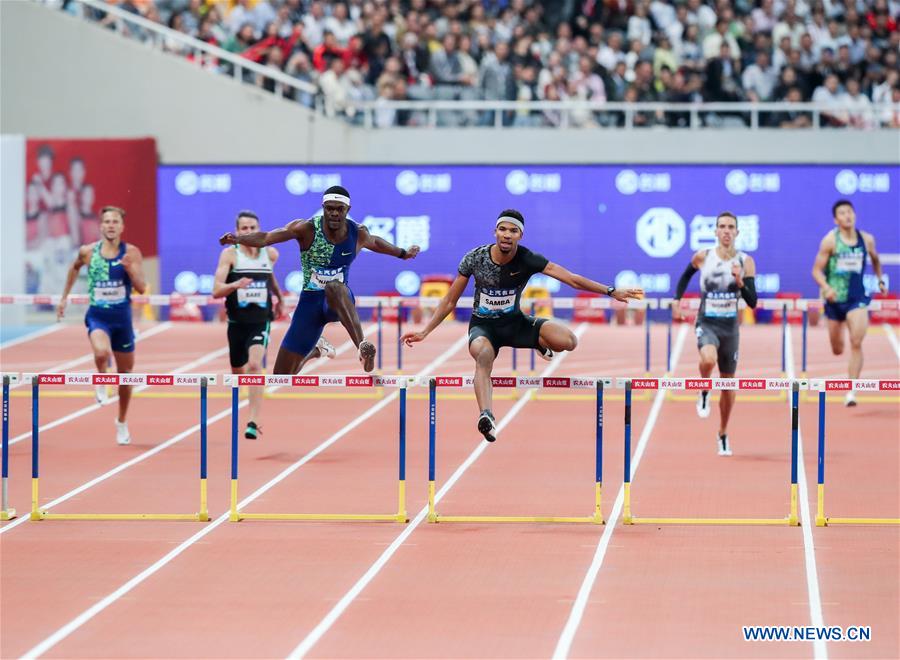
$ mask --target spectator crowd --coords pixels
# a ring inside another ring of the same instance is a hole
[[[257,85],[308,106],[320,103],[328,114],[361,121],[358,102],[375,101],[375,126],[414,125],[423,121],[421,112],[393,108],[391,100],[584,101],[564,119],[575,126],[614,125],[623,121],[622,112],[603,111],[607,102],[784,102],[784,111],[763,113],[764,125],[798,129],[812,126],[813,115],[799,103],[813,101],[826,109],[818,120],[827,127],[900,127],[899,0],[454,0],[116,0],[119,7],[315,86],[316,92],[296,91],[263,74],[243,73]],[[506,125],[555,126],[564,122],[559,110],[508,110],[500,118]],[[634,125],[686,126],[689,112],[641,112],[634,117]],[[497,121],[491,112],[444,112],[443,123],[484,124]],[[113,16],[87,9],[73,0],[60,0],[68,11],[89,11],[92,18],[114,27]],[[166,39],[163,48],[186,57],[202,57],[178,39]],[[742,113],[709,113],[703,121],[748,121]],[[230,63],[204,55],[203,66],[233,74]]]

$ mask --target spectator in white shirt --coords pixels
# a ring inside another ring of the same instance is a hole
[[[661,0],[652,0],[649,7],[651,16],[660,30],[668,30],[671,25],[676,22],[676,10],[671,2],[665,2]]]
[[[324,35],[324,31],[325,15],[323,5],[318,1],[314,1],[310,6],[309,12],[303,17],[304,33],[308,45],[312,50],[316,47],[323,41]]]
[[[716,25],[717,19],[715,10],[709,6],[701,3],[701,0],[688,0],[687,4],[688,10],[688,22],[697,25],[702,36],[712,31]]]
[[[650,44],[652,36],[652,31],[646,4],[640,1],[635,8],[635,13],[628,19],[627,30],[627,38],[630,43],[638,39],[645,47]]]
[[[607,43],[599,47],[597,58],[597,62],[607,71],[611,71],[615,69],[617,62],[624,61],[624,53],[622,53],[622,46],[623,40],[620,32],[613,31],[608,34]]]
[[[346,4],[342,3],[338,3],[333,6],[332,15],[324,19],[323,23],[324,29],[332,32],[341,45],[346,46],[351,38],[359,31],[356,22],[349,18],[349,12]]]
[[[804,24],[799,20],[790,7],[786,11],[782,21],[776,24],[772,32],[773,41],[778,44],[782,37],[786,35],[791,37],[791,46],[795,48],[799,47],[801,35],[807,31]]]
[[[729,25],[726,20],[720,19],[716,24],[715,31],[706,36],[703,41],[703,55],[707,60],[714,59],[719,56],[722,43],[727,43],[732,57],[740,59],[741,53],[739,46],[735,37],[728,32]]]
[[[836,126],[844,126],[847,122],[842,116],[843,113],[839,112],[842,106],[838,77],[832,73],[826,76],[822,86],[818,87],[813,93],[812,98],[812,102],[823,106],[831,112],[823,112],[822,117],[825,121],[827,125]]]
[[[777,19],[774,10],[774,4],[773,0],[762,0],[761,6],[754,9],[751,13],[753,19],[755,32],[772,32],[777,22]]]
[[[850,126],[858,128],[870,128],[875,125],[874,116],[870,99],[860,92],[860,82],[855,78],[849,78],[846,82],[846,91],[840,99],[842,107],[848,111],[846,119]]]
[[[769,54],[765,51],[757,51],[755,62],[749,66],[742,74],[742,82],[744,89],[748,93],[752,91],[760,101],[769,101],[778,79],[778,72],[771,66]]]

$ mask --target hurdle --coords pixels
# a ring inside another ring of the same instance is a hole
[[[589,516],[519,516],[497,515],[440,515],[435,509],[435,501],[437,417],[437,391],[439,387],[461,387],[474,385],[474,377],[446,376],[435,376],[429,380],[429,446],[427,519],[431,523],[577,523],[604,524],[601,508],[602,502],[603,405],[604,386],[612,384],[612,378],[524,377],[492,377],[493,387],[563,388],[594,389],[596,398],[595,469],[595,480],[593,513]]]
[[[388,376],[374,375],[357,376],[353,375],[234,375],[228,374],[223,377],[224,385],[232,387],[231,426],[231,475],[229,521],[236,522],[244,520],[394,522],[405,523],[409,521],[406,504],[406,421],[407,387],[416,383],[415,377],[395,375]],[[241,386],[258,387],[294,387],[298,388],[339,387],[370,389],[374,388],[399,387],[399,427],[398,508],[396,513],[385,514],[369,513],[253,513],[241,511],[238,504],[239,452],[239,390]]]
[[[623,524],[734,525],[781,525],[798,526],[798,459],[799,429],[799,390],[808,386],[806,381],[764,378],[702,379],[662,378],[658,379],[617,379],[617,386],[625,388],[624,466],[623,487]],[[758,389],[791,391],[791,448],[790,471],[790,510],[786,518],[707,518],[685,517],[637,517],[633,515],[631,501],[632,470],[631,465],[631,406],[632,392],[636,390],[725,390]]]
[[[23,374],[23,381],[32,385],[32,497],[30,519],[34,521],[45,520],[124,520],[209,521],[207,490],[207,418],[208,386],[216,384],[216,376],[211,374],[70,373],[66,374]],[[190,514],[170,513],[49,513],[39,508],[39,402],[41,385],[122,386],[188,386],[200,388],[200,506],[199,512]]]
[[[826,392],[867,391],[887,391],[900,392],[900,380],[872,380],[866,379],[848,380],[835,380],[813,379],[810,383],[810,390],[818,392],[818,442],[817,461],[818,465],[817,484],[817,503],[816,526],[822,527],[830,525],[842,524],[869,525],[900,525],[900,518],[830,517],[825,516],[825,473],[826,451]]]
[[[16,510],[9,507],[8,492],[8,472],[9,458],[8,454],[9,444],[9,420],[10,386],[19,383],[19,373],[2,373],[2,411],[2,499],[0,499],[0,521],[13,520],[16,516]]]

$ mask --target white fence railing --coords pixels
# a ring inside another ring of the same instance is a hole
[[[890,126],[892,118],[900,116],[900,104],[883,104],[850,110],[825,104],[772,102],[766,103],[639,103],[572,101],[422,100],[414,101],[378,100],[348,104],[340,113],[355,124],[371,128],[394,126],[427,127],[477,126],[498,128],[549,127],[567,128],[588,127],[636,129],[641,128],[682,128],[686,129],[747,127],[753,129],[779,126],[783,118],[806,117],[811,130],[842,127],[872,129]],[[304,103],[321,111],[335,112],[315,84],[295,78],[278,69],[263,65],[99,0],[70,0],[77,10],[73,13],[94,21],[100,12],[106,25],[126,36],[138,39],[154,49],[176,51],[203,66],[230,75],[238,82],[257,85],[260,79],[272,80],[272,92]]]

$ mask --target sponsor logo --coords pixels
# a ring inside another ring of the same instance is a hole
[[[879,389],[883,391],[895,391],[900,390],[900,380],[880,380],[879,383]]]
[[[293,376],[291,385],[296,386],[312,386],[314,387],[319,385],[319,376]]]
[[[543,378],[543,387],[548,388],[569,388],[571,385],[571,378]]]
[[[616,177],[615,182],[616,189],[623,195],[630,195],[640,192],[669,192],[671,189],[671,178],[669,173],[649,173],[643,172],[639,173],[629,169],[619,171]]]
[[[890,191],[890,174],[885,172],[875,173],[858,173],[852,170],[846,169],[838,172],[834,180],[834,184],[837,191],[844,195],[851,195],[858,192],[865,193],[884,193]]]
[[[217,174],[213,173],[205,174],[198,174],[191,170],[185,170],[178,173],[175,178],[175,187],[177,192],[184,196],[191,196],[197,193],[228,193],[231,189],[231,178],[230,174],[224,173]]]
[[[345,384],[345,380],[344,377],[338,376],[331,377],[327,376],[322,376],[324,377],[320,377],[320,385],[325,386],[341,386]]]
[[[635,229],[637,243],[649,256],[657,258],[666,258],[671,257],[681,249],[685,242],[687,234],[686,224],[682,217],[672,208],[664,207],[656,207],[648,210],[637,220]]]
[[[658,379],[634,379],[631,381],[633,390],[653,390],[658,389],[659,385]]]
[[[830,380],[825,382],[825,391],[848,391],[852,389],[852,380]]]
[[[156,375],[148,374],[146,381],[148,385],[174,385],[174,380],[173,376],[169,375]]]
[[[323,192],[328,188],[335,185],[341,185],[341,175],[337,173],[314,173],[310,174],[302,170],[292,170],[285,178],[285,187],[290,194],[297,195],[303,195],[309,192],[319,193]]]
[[[739,379],[739,389],[758,390],[762,390],[766,389],[766,383],[765,379]]]
[[[285,386],[291,386],[293,377],[289,375],[270,375],[266,377],[266,383],[270,385]]]
[[[460,387],[463,385],[463,377],[435,377],[436,386],[441,387],[443,386]]]
[[[594,388],[596,385],[596,380],[588,378],[572,378],[572,388]]]
[[[520,386],[527,387],[540,387],[542,383],[542,379],[539,377],[519,377],[518,382]]]
[[[505,184],[508,191],[514,195],[522,195],[526,193],[557,192],[561,191],[561,174],[557,173],[543,173],[527,172],[523,170],[512,170],[507,175],[505,179]]]
[[[116,374],[93,374],[93,384],[98,385],[115,385],[119,383],[119,376]]]
[[[492,377],[491,380],[493,385],[497,387],[515,387],[517,383],[515,377]]]
[[[403,170],[395,177],[395,184],[397,191],[404,195],[413,195],[417,193],[431,193],[435,192],[442,193],[450,192],[452,185],[452,179],[451,174],[447,173],[431,174],[432,173],[420,174],[412,170]]]
[[[141,375],[129,374],[123,374],[119,376],[119,384],[124,385],[143,385],[146,381],[145,377]]]
[[[767,379],[767,389],[774,390],[789,390],[792,388],[792,384],[790,380],[786,379]]]
[[[780,176],[778,173],[766,172],[747,172],[743,170],[732,170],[726,175],[725,182],[725,186],[729,193],[733,195],[742,195],[748,192],[758,193],[759,192],[771,192],[776,193],[780,191]]]
[[[66,377],[66,384],[87,385],[92,384],[92,379],[90,375],[84,375],[76,374],[74,375],[70,375]]]
[[[712,379],[685,379],[685,390],[706,390],[711,389],[712,385]]]
[[[264,375],[238,375],[238,385],[252,385],[257,386],[266,384],[266,379]]]
[[[349,387],[358,387],[373,386],[373,376],[347,376],[345,384]]]

